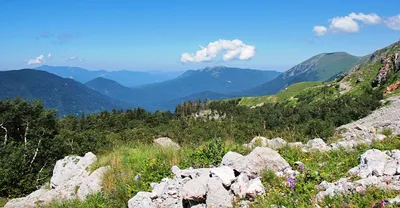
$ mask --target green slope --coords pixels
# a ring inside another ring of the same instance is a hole
[[[363,59],[362,57],[358,57],[342,52],[337,52],[335,53],[325,53],[317,55],[295,66],[273,80],[265,83],[254,88],[240,92],[235,94],[237,96],[257,96],[275,94],[284,89],[292,84],[301,82],[314,81],[328,81],[341,74],[348,71]]]
[[[300,82],[302,83],[297,83],[290,86],[276,95],[261,96],[255,97],[246,97],[242,98],[239,104],[239,105],[248,106],[253,106],[262,103],[275,103],[283,101],[288,99],[292,99],[297,95],[303,91],[310,90],[310,88],[321,87],[322,85],[323,87],[322,82]]]

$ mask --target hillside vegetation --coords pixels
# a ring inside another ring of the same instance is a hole
[[[57,119],[54,112],[44,109],[40,103],[31,103],[19,100],[0,101],[0,121],[3,131],[0,131],[0,138],[7,138],[0,149],[0,176],[1,198],[6,199],[26,195],[48,180],[55,161],[67,155],[83,155],[90,150],[100,156],[95,168],[106,165],[112,168],[103,179],[103,192],[86,197],[85,201],[73,200],[51,203],[48,207],[127,207],[127,201],[141,191],[151,191],[150,184],[171,176],[170,166],[177,165],[181,168],[191,167],[196,168],[218,166],[226,153],[230,151],[246,154],[252,149],[244,147],[254,136],[264,136],[268,138],[280,137],[289,142],[299,142],[307,143],[310,139],[319,138],[328,143],[338,140],[335,129],[343,125],[367,116],[373,111],[382,106],[381,99],[392,94],[387,92],[387,87],[399,80],[399,42],[377,52],[367,60],[348,73],[329,83],[300,84],[291,88],[287,93],[290,98],[268,103],[253,109],[239,104],[241,99],[206,102],[198,100],[184,103],[177,106],[174,113],[159,111],[151,113],[141,108],[123,111],[116,110],[78,116],[71,115]],[[372,186],[364,192],[328,197],[318,202],[315,196],[319,190],[315,187],[325,180],[331,182],[348,175],[347,170],[358,165],[358,156],[368,149],[374,148],[383,150],[400,149],[400,139],[389,129],[383,129],[379,133],[385,136],[385,140],[377,140],[368,144],[359,145],[351,151],[340,149],[324,152],[304,151],[300,148],[288,145],[278,149],[279,154],[300,173],[296,179],[280,177],[273,172],[266,170],[262,175],[262,183],[267,189],[266,193],[256,198],[250,197],[246,198],[255,207],[283,206],[288,207],[309,207],[317,204],[329,207],[367,207],[382,206],[383,199],[396,197],[400,191],[385,191]],[[182,147],[180,150],[161,149],[153,144],[153,140],[160,137],[170,137]],[[303,167],[295,166],[297,161],[303,162]],[[343,89],[343,83],[347,83],[351,88]]]
[[[241,99],[239,105],[250,106],[254,106],[258,104],[265,103],[275,103],[282,102],[286,100],[292,100],[296,97],[295,96],[304,91],[311,90],[308,88],[314,88],[323,87],[322,82],[299,82],[301,83],[296,83],[292,85],[291,85],[282,91],[275,95],[262,96],[252,97],[245,97]]]
[[[251,89],[246,90],[237,94],[237,95],[242,96],[259,96],[266,95],[275,94],[279,92],[287,87],[292,84],[300,82],[321,81],[329,81],[333,79],[337,76],[345,72],[349,71],[352,67],[358,63],[363,61],[366,57],[359,57],[353,56],[349,54],[341,52],[335,53],[325,53],[317,55],[297,65],[286,71],[281,75],[274,79],[270,81]]]
[[[57,109],[60,117],[69,114],[74,114],[79,115],[84,112],[100,112],[101,110],[124,109],[132,106],[112,99],[111,98],[91,89],[80,83],[71,79],[62,78],[47,72],[28,69],[23,70],[5,71],[0,72],[0,99],[4,100],[8,98],[12,99],[18,97],[30,100],[42,100],[46,108]]]

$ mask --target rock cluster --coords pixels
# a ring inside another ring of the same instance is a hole
[[[352,168],[347,172],[351,175],[360,177],[361,179],[351,182],[351,178],[343,178],[335,182],[331,183],[324,181],[317,187],[320,191],[317,195],[317,199],[322,199],[327,196],[331,196],[345,194],[350,194],[353,192],[365,192],[368,186],[373,186],[381,189],[390,190],[400,190],[400,150],[386,151],[382,151],[374,149],[370,149],[360,156],[360,164],[356,167]]]
[[[7,208],[14,208],[35,207],[39,205],[44,205],[56,200],[72,199],[77,198],[83,200],[88,195],[101,191],[102,187],[101,182],[103,175],[108,168],[106,167],[101,167],[92,172],[88,169],[97,159],[93,153],[89,152],[84,157],[74,156],[68,156],[56,162],[56,164],[53,170],[53,174],[48,188],[44,187],[32,193],[25,197],[10,200],[4,207]]]
[[[254,197],[265,193],[265,189],[260,179],[261,172],[268,169],[275,171],[277,174],[286,175],[295,175],[299,173],[292,170],[287,162],[275,151],[269,148],[263,147],[257,147],[249,154],[245,156],[234,152],[228,152],[223,158],[220,166],[213,168],[205,168],[195,169],[191,168],[182,170],[175,166],[171,167],[174,175],[173,179],[165,178],[159,183],[155,183],[151,184],[152,192],[140,192],[130,199],[128,203],[129,208],[183,208],[190,207],[194,208],[205,207],[232,207],[236,198]]]
[[[304,144],[300,142],[288,143],[284,140],[282,138],[278,138],[268,139],[264,137],[258,136],[252,139],[250,143],[242,145],[250,148],[254,148],[255,146],[268,147],[275,150],[278,149],[288,146],[300,148],[305,152],[312,151],[321,151],[323,152],[331,150],[331,147],[324,142],[321,138],[317,138],[310,140],[305,144]]]

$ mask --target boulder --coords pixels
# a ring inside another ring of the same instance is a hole
[[[304,147],[306,151],[315,151],[315,150],[323,152],[329,151],[331,148],[320,138],[314,138],[316,139],[309,140],[305,146],[306,147]]]
[[[239,155],[228,153],[223,157],[221,165],[224,166],[228,166],[234,169],[240,173],[245,173],[251,178],[255,178],[259,176],[264,170],[270,169],[276,172],[282,171],[290,166],[276,151],[266,147],[256,147],[253,151],[246,156],[239,157]],[[237,160],[231,160],[236,159]]]
[[[349,170],[349,174],[358,176],[362,178],[366,178],[370,176],[371,176],[394,175],[397,171],[398,163],[398,161],[392,158],[386,153],[376,149],[372,149],[365,152],[365,153],[360,156],[360,163],[358,166],[353,168]]]
[[[255,137],[251,140],[249,144],[246,145],[251,148],[252,148],[259,145],[259,146],[264,147],[266,147],[268,143],[268,139],[264,137],[260,136],[257,136]]]
[[[162,138],[155,139],[154,142],[162,147],[167,148],[180,149],[180,147],[177,143],[173,142],[170,138],[166,137],[162,137]]]
[[[25,197],[10,200],[4,207],[9,208],[16,207],[20,208],[29,207],[34,207],[38,205],[46,205],[53,201],[58,201],[72,199],[83,199],[88,195],[96,193],[102,189],[101,181],[104,174],[108,168],[106,167],[101,167],[91,173],[89,168],[97,159],[93,153],[89,152],[84,157],[74,156],[68,156],[56,162],[55,168],[53,170],[53,175],[50,181],[50,190],[43,187]]]
[[[102,187],[102,178],[106,171],[109,170],[109,167],[101,167],[99,168],[93,172],[87,177],[82,180],[82,184],[79,188],[77,192],[77,195],[79,199],[83,200],[85,199],[87,195],[91,195],[101,191]]]
[[[135,196],[128,201],[128,208],[156,208],[156,207],[152,202],[151,198],[150,197],[151,193],[147,192],[138,192]]]
[[[97,160],[96,156],[93,153],[89,152],[90,153],[86,153],[84,157],[74,156],[68,156],[61,160],[58,160],[53,170],[53,176],[51,177],[50,184],[50,188],[54,188],[70,180],[71,178],[83,175],[88,173],[86,169],[93,163]]]
[[[267,146],[271,148],[272,149],[276,149],[274,150],[279,149],[285,147],[287,144],[287,142],[281,138],[275,138],[267,141]]]
[[[229,151],[231,152],[226,153],[223,157],[221,162],[221,166],[235,167],[233,166],[235,166],[244,159],[244,156],[238,153]]]

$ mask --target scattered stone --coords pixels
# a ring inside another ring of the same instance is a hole
[[[166,137],[162,137],[162,138],[155,139],[154,142],[162,147],[168,148],[179,149],[180,149],[180,147],[177,143],[173,142],[170,138]]]

